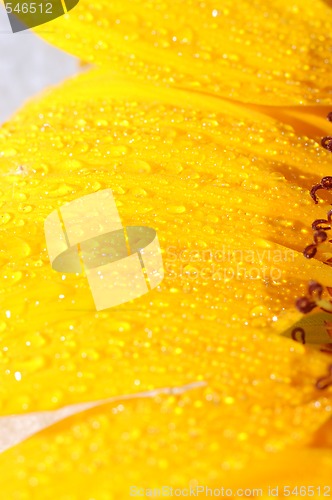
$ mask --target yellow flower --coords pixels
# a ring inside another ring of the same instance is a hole
[[[330,195],[322,191],[323,204],[315,205],[309,195],[310,188],[331,171],[331,156],[316,141],[331,132],[332,125],[324,118],[329,108],[308,105],[331,104],[330,69],[331,20],[329,7],[324,1],[272,1],[267,8],[264,2],[224,1],[219,9],[213,1],[100,1],[92,5],[83,0],[70,14],[48,24],[49,32],[40,35],[97,66],[30,102],[0,130],[1,211],[1,269],[2,315],[0,323],[1,416],[52,410],[80,402],[115,397],[113,402],[67,419],[0,454],[2,498],[113,499],[130,498],[130,486],[145,488],[207,486],[214,489],[262,488],[262,496],[268,498],[270,488],[314,487],[315,496],[330,482],[332,390],[316,388],[317,379],[328,376],[329,357],[281,335],[302,317],[294,306],[294,300],[305,293],[309,278],[328,286],[332,282],[330,268],[317,259],[306,260],[301,251],[311,240],[311,221],[325,217]],[[96,312],[86,278],[53,272],[46,251],[43,224],[48,214],[66,202],[104,188],[111,188],[124,225],[141,225],[156,228],[163,252],[166,277],[157,290],[119,307]]]

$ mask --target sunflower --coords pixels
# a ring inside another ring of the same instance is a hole
[[[226,496],[329,495],[332,465],[332,374],[329,350],[329,312],[317,314],[317,305],[328,311],[330,283],[329,242],[320,235],[332,196],[327,189],[315,192],[319,203],[315,204],[309,192],[331,174],[331,152],[319,140],[332,135],[332,123],[325,118],[332,108],[332,88],[330,82],[332,33],[330,2],[305,0],[83,0],[65,16],[48,23],[48,31],[34,30],[53,44],[80,58],[86,71],[30,101],[0,129],[1,349],[1,423],[29,423],[29,437],[6,447],[9,427],[2,426],[0,457],[2,498],[86,500],[130,499],[131,496],[156,496],[164,486],[167,494],[209,488],[213,492],[224,488]],[[50,213],[67,202],[103,189],[111,189],[124,226],[137,225],[156,229],[164,258],[165,280],[149,293],[119,307],[96,311],[86,277],[52,271],[46,247],[43,222]],[[310,314],[303,320],[298,298],[313,303]],[[316,245],[315,255],[302,253],[309,245]],[[199,490],[201,496],[211,496],[208,489]]]

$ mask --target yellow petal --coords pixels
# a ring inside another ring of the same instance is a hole
[[[12,395],[26,393],[29,402],[23,404],[13,396],[7,403],[7,412],[48,407],[81,400],[85,393],[96,398],[168,385],[170,377],[176,385],[192,381],[201,374],[202,357],[194,370],[179,369],[177,358],[188,358],[187,343],[201,338],[203,352],[207,334],[229,341],[231,333],[220,337],[220,328],[246,332],[262,326],[265,332],[282,330],[300,316],[293,307],[294,299],[303,292],[308,279],[313,277],[328,285],[330,277],[326,267],[317,261],[306,261],[301,252],[310,237],[309,223],[321,215],[321,209],[313,204],[308,194],[318,165],[323,176],[330,168],[329,155],[313,141],[295,136],[292,129],[268,117],[214,98],[165,89],[152,92],[151,87],[112,81],[107,73],[96,71],[81,76],[27,107],[2,130],[1,165],[3,176],[3,247],[4,265],[2,277],[4,311],[2,325],[7,373],[7,383]],[[42,223],[49,213],[66,202],[103,188],[111,188],[123,223],[156,228],[162,246],[166,277],[158,289],[128,304],[96,314],[86,277],[72,275],[63,276],[50,269]],[[58,396],[43,391],[45,401],[37,395],[28,375],[37,374],[39,387],[47,388],[54,374],[46,366],[59,370],[62,376],[54,382]],[[111,386],[101,376],[105,369],[108,374],[124,372]],[[16,371],[24,374],[19,384],[13,376]],[[174,355],[173,375],[169,365],[169,354]],[[16,176],[11,174],[19,165],[23,167]],[[165,353],[155,366],[155,355]],[[154,378],[146,367],[153,364]],[[107,368],[99,361],[106,355]],[[21,333],[18,342],[12,332]],[[133,358],[138,368],[133,370]]]
[[[293,0],[280,0],[248,2],[225,0],[219,6],[212,0],[205,1],[193,0],[184,5],[182,0],[167,0],[155,2],[138,0],[101,0],[92,3],[87,0],[81,0],[77,6],[67,15],[49,23],[36,29],[46,40],[78,56],[85,61],[109,66],[114,72],[130,77],[131,81],[140,80],[223,96],[237,101],[276,105],[312,103],[332,103],[330,76],[331,55],[330,51],[332,26],[330,6],[322,0],[303,0],[300,5]]]
[[[149,441],[145,423],[150,420],[167,435],[173,420],[181,416],[178,439],[190,449],[187,433],[200,434],[201,422],[196,423],[197,411],[204,422],[206,436],[213,421],[217,444],[211,444],[213,454],[198,464],[197,474],[217,481],[221,467],[219,441],[226,447],[225,460],[235,469],[244,468],[248,457],[257,460],[296,445],[303,449],[331,413],[331,390],[316,390],[315,381],[326,374],[329,358],[274,334],[300,317],[293,307],[294,299],[303,292],[310,277],[329,285],[332,273],[320,261],[306,261],[301,252],[311,236],[310,221],[321,216],[323,204],[315,206],[307,193],[313,184],[330,170],[330,157],[314,140],[296,135],[292,127],[261,113],[208,96],[112,79],[105,69],[84,74],[31,103],[0,130],[0,155],[2,219],[1,285],[2,301],[0,370],[2,374],[1,415],[52,409],[74,403],[165,387],[174,388],[197,381],[206,383],[206,388],[184,395],[180,405],[177,398],[156,405],[142,401],[143,430],[138,430],[139,454],[128,451],[118,463],[121,469],[137,456],[136,480],[146,481],[146,463],[138,457],[150,458],[146,446],[156,447],[157,468],[167,472],[168,456],[163,460],[165,438]],[[153,227],[157,232],[163,252],[165,279],[158,288],[128,304],[96,313],[86,277],[57,273],[50,268],[42,225],[50,213],[67,202],[105,188],[112,190],[123,224]],[[128,419],[96,434],[101,455],[97,464],[118,445],[111,440],[129,432],[141,412],[130,402]],[[65,439],[55,437],[72,457],[90,454],[91,436],[76,445],[65,421],[58,425],[70,434]],[[26,448],[56,430],[56,426],[1,456],[21,460]],[[181,461],[180,484],[190,480],[189,457],[179,454],[176,460]],[[49,459],[72,471],[56,445]],[[115,483],[110,494],[124,496],[127,485]],[[3,475],[9,498],[16,486]],[[27,453],[37,464],[38,446]],[[52,479],[47,470],[40,483],[47,485]],[[196,457],[204,451],[203,440],[195,450]]]
[[[160,396],[152,400],[137,400],[120,402],[67,420],[0,455],[1,476],[0,483],[3,494],[8,498],[79,498],[84,491],[85,498],[110,499],[131,499],[130,493],[139,492],[138,488],[161,488],[186,489],[204,486],[215,489],[226,488],[234,493],[241,489],[256,489],[263,492],[251,495],[270,499],[269,489],[278,487],[280,493],[289,488],[314,487],[317,498],[319,489],[329,497],[332,460],[329,449],[288,446],[287,451],[279,451],[282,443],[303,437],[318,416],[323,414],[324,399],[314,404],[294,405],[290,399],[286,405],[277,397],[270,407],[264,399],[254,402],[250,399],[225,402],[216,386],[207,390],[191,391],[180,396]]]

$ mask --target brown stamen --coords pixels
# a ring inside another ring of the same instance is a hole
[[[316,204],[318,203],[318,199],[316,193],[317,190],[323,189],[328,190],[332,189],[332,178],[331,176],[327,176],[323,178],[322,178],[320,183],[312,187],[310,194],[312,198]],[[330,138],[331,140],[331,152],[332,150],[332,138]]]
[[[324,148],[331,152],[332,152],[332,138],[331,136],[327,136],[322,139],[321,144]]]
[[[312,258],[316,255],[317,251],[317,246],[314,244],[310,244],[312,245],[309,245],[304,249],[303,254],[307,259],[311,259]]]
[[[328,368],[328,375],[323,377],[319,378],[316,383],[316,388],[320,390],[324,390],[327,389],[331,384],[332,386],[332,363]]]
[[[332,353],[332,344],[327,344],[321,348],[320,351],[320,352],[325,353],[331,355]]]
[[[305,344],[305,330],[304,332],[303,328],[297,327],[293,329],[291,333],[292,337],[292,339],[298,342],[298,338],[297,340],[296,335],[298,333],[300,333],[301,337],[300,336],[302,344]]]
[[[332,122],[332,112],[329,112],[327,116],[327,120],[331,122]]]

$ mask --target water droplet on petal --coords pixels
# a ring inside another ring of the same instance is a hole
[[[180,205],[181,206],[172,206],[168,207],[168,210],[169,212],[178,214],[183,213],[187,210],[186,209],[185,207]]]
[[[21,204],[18,206],[18,210],[21,212],[26,213],[30,213],[32,210],[33,209],[31,205],[25,205]]]
[[[0,216],[0,225],[4,225],[8,223],[11,219],[11,215],[8,213],[1,213]]]

